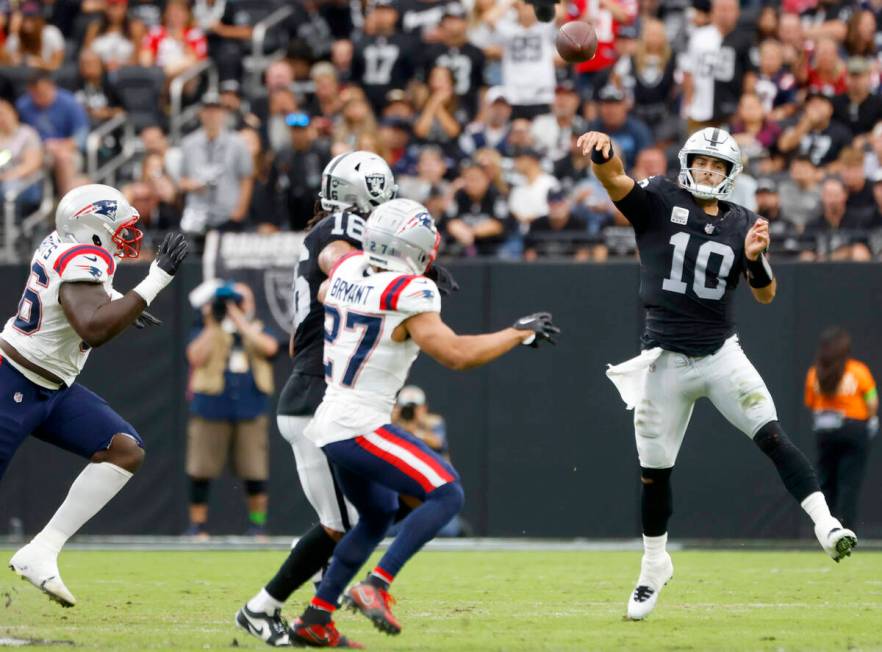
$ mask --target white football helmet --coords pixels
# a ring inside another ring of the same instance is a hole
[[[428,210],[420,203],[407,199],[395,199],[381,205],[373,211],[367,220],[362,250],[367,254],[371,264],[383,269],[410,274],[423,274],[436,258],[440,241],[440,235]]]
[[[679,184],[697,198],[724,200],[730,196],[734,188],[735,179],[743,169],[740,148],[730,134],[724,130],[710,127],[696,132],[689,137],[678,155],[680,163]],[[714,186],[700,185],[696,183],[692,174],[692,159],[696,154],[722,160],[727,165],[727,173],[720,183]]]
[[[63,241],[95,245],[103,248],[118,258],[135,258],[139,255],[143,233],[135,225],[140,218],[139,214],[129,203],[121,192],[109,186],[100,184],[90,184],[75,188],[64,195],[57,208],[55,218],[56,230]]]
[[[322,174],[320,196],[322,209],[329,211],[348,209],[366,216],[375,208],[395,197],[397,186],[388,164],[378,155],[372,152],[361,150],[338,155],[328,163]]]

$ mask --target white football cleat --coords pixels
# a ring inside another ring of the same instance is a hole
[[[57,556],[40,544],[32,542],[18,550],[9,562],[10,569],[45,593],[54,601],[65,607],[73,607],[77,601],[67,588],[61,578],[57,563]]]
[[[837,563],[851,554],[852,550],[857,546],[857,539],[855,533],[851,530],[843,527],[837,519],[834,518],[829,521],[825,521],[815,525],[814,529],[816,536],[825,552]]]
[[[664,553],[664,557],[660,561],[649,562],[644,554],[641,564],[641,572],[635,588],[629,599],[627,609],[627,618],[631,620],[642,620],[652,612],[656,604],[660,591],[673,576],[673,565],[669,553]]]

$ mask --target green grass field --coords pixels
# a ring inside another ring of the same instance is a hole
[[[378,633],[362,617],[345,611],[336,618],[341,632],[375,650],[464,651],[613,650],[882,650],[882,552],[859,552],[838,566],[820,552],[674,552],[675,576],[661,596],[657,611],[646,621],[638,623],[623,621],[625,601],[638,572],[639,552],[429,552],[420,554],[402,573],[394,588],[404,632],[394,639]],[[79,648],[105,650],[198,650],[237,647],[268,649],[233,626],[234,611],[268,579],[284,556],[282,551],[228,552],[128,552],[66,551],[61,558],[62,575],[80,604],[65,611],[6,569],[0,575],[0,637],[71,641]],[[293,597],[285,615],[295,617],[310,596],[304,588]],[[0,550],[4,563],[12,551]]]

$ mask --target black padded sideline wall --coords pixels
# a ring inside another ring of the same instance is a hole
[[[502,328],[522,314],[540,309],[551,310],[564,331],[559,346],[537,351],[525,347],[489,367],[465,373],[449,372],[422,356],[415,366],[412,379],[427,390],[431,406],[447,418],[453,460],[463,477],[467,497],[465,516],[478,534],[495,536],[630,537],[639,535],[638,477],[631,416],[604,375],[605,366],[637,354],[642,315],[637,298],[638,270],[633,262],[602,265],[462,263],[452,266],[464,289],[444,303],[444,319],[463,332]],[[200,268],[193,263],[153,307],[165,323],[161,328],[129,332],[93,354],[81,379],[133,423],[147,442],[146,464],[118,497],[84,529],[84,533],[177,534],[186,527],[187,482],[184,473],[187,368],[183,358],[192,318],[185,294],[199,282]],[[803,380],[820,331],[836,322],[852,330],[856,354],[882,377],[882,352],[876,307],[882,298],[882,265],[776,265],[780,286],[778,298],[770,307],[754,304],[746,287],[738,288],[738,314],[743,346],[771,389],[784,427],[813,460],[815,456],[808,415],[802,405]],[[705,400],[698,404],[674,474],[675,511],[670,530],[679,537],[810,537],[808,524],[779,483],[772,466],[746,437],[733,429]],[[12,517],[22,519],[26,533],[36,532],[51,515],[83,464],[78,458],[31,439],[18,452],[0,486],[0,534],[4,534]],[[273,533],[301,533],[314,519],[298,485],[289,446],[274,431],[271,442],[270,528]],[[209,529],[216,533],[240,533],[246,526],[241,486],[227,476],[213,488]],[[882,505],[872,498],[882,490],[882,455],[876,446],[871,455],[859,529],[864,536],[882,536]],[[0,267],[0,304],[4,317],[14,312],[27,271],[24,267]],[[123,291],[133,286],[145,271],[139,266],[123,266],[115,286]],[[276,363],[277,385],[281,387],[289,365],[282,355]]]

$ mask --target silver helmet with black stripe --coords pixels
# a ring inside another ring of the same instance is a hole
[[[378,155],[372,152],[360,150],[341,154],[332,159],[323,171],[319,195],[322,208],[328,211],[347,209],[366,217],[374,208],[394,198],[397,190],[393,175],[387,163]]]
[[[724,200],[728,198],[734,189],[735,179],[743,168],[740,148],[732,136],[723,129],[709,127],[697,131],[688,138],[679,153],[680,171],[678,179],[680,185],[698,199],[711,199]],[[693,173],[693,159],[697,156],[704,156],[720,160],[726,165],[727,174],[714,186],[696,183]]]

